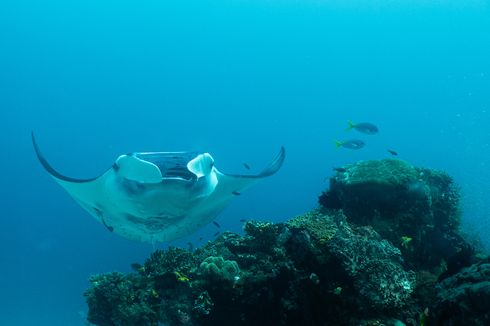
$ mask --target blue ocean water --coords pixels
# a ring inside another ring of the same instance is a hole
[[[488,1],[327,1],[317,0],[219,1],[38,1],[21,0],[2,2],[0,13],[0,140],[2,170],[0,237],[0,325],[83,325],[86,306],[82,295],[92,274],[116,270],[127,272],[131,262],[141,262],[154,250],[151,245],[130,241],[108,231],[79,207],[49,176],[37,162],[30,140],[31,129],[35,131],[42,150],[55,167],[66,175],[83,178],[101,174],[120,154],[135,151],[169,151],[194,150],[211,152],[220,171],[245,174],[243,163],[251,165],[251,172],[261,170],[284,144],[288,153],[282,171],[238,197],[217,219],[223,230],[241,232],[241,219],[285,220],[315,207],[319,193],[326,187],[333,167],[359,160],[388,158],[387,149],[397,150],[400,158],[421,166],[445,170],[455,178],[463,194],[463,226],[471,236],[480,236],[484,246],[490,249],[490,204],[487,191],[490,187],[490,9]],[[187,238],[169,244],[178,246],[198,245],[212,238],[217,229],[212,224]],[[380,129],[379,135],[369,136],[346,130],[348,120],[374,122]],[[335,149],[334,139],[362,138],[367,144],[362,150]],[[157,244],[156,248],[165,248],[168,244]]]

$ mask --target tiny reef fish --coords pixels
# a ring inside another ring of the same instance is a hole
[[[334,171],[342,173],[347,171],[347,169],[342,167],[334,167],[333,169]]]
[[[214,221],[213,220],[213,224],[218,228],[221,228],[220,224],[218,222]]]
[[[395,151],[390,149],[387,150],[391,155],[396,156],[399,154]]]
[[[352,139],[350,140],[342,141],[336,140],[335,143],[337,148],[341,147],[349,149],[353,149],[355,150],[363,148],[365,145],[365,144],[362,140],[356,139]]]
[[[250,170],[251,169],[249,165],[247,163],[243,163],[243,166],[248,170]]]

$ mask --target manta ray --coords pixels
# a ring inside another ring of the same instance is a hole
[[[119,156],[113,165],[98,177],[83,179],[68,177],[60,173],[51,166],[42,154],[32,132],[32,141],[37,157],[44,168],[68,193],[74,200],[110,231],[132,240],[152,243],[169,241],[189,235],[211,222],[229,203],[232,199],[260,180],[276,173],[281,167],[285,158],[285,150],[282,146],[279,153],[273,160],[260,174],[252,175],[224,174],[217,169],[213,158],[209,153],[187,152],[136,152]]]

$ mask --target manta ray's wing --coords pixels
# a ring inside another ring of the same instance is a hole
[[[212,212],[219,212],[235,197],[239,195],[244,191],[249,188],[262,179],[276,173],[281,167],[285,158],[285,148],[281,147],[279,154],[274,158],[264,170],[258,174],[254,175],[248,175],[226,174],[215,169],[218,181],[217,185],[213,193],[203,204],[201,208],[202,211],[208,210]]]
[[[107,175],[111,173],[112,168],[108,170],[101,175],[97,177],[86,179],[79,179],[66,176],[55,170],[48,162],[43,155],[38,146],[33,133],[32,134],[32,141],[37,157],[44,168],[53,178],[60,185],[69,193],[71,197],[99,221],[105,225],[104,221],[101,217],[100,210],[97,203],[104,199],[105,195],[103,190],[104,186],[104,181]]]
[[[258,174],[254,175],[247,175],[225,174],[218,171],[218,179],[219,189],[217,189],[219,193],[227,192],[232,195],[239,195],[243,191],[247,189],[261,179],[272,175],[276,173],[281,167],[284,161],[285,157],[285,148],[282,146],[280,151],[277,155],[269,164],[269,165]]]
[[[66,176],[55,170],[47,161],[40,150],[35,139],[34,134],[32,134],[32,141],[37,156],[42,165],[45,169],[55,180],[59,184],[67,191],[70,196],[95,218],[104,225],[112,232],[116,223],[118,226],[125,221],[120,221],[120,213],[129,211],[135,205],[131,202],[126,200],[117,200],[116,195],[121,192],[120,185],[116,180],[123,177],[129,180],[137,180],[141,182],[160,182],[162,178],[160,171],[154,164],[139,159],[132,155],[121,155],[116,161],[113,166],[97,177],[86,179],[79,179]]]

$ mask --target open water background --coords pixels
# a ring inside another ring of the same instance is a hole
[[[86,213],[44,172],[36,159],[30,141],[30,130],[35,130],[41,148],[55,168],[73,177],[90,177],[103,172],[120,154],[135,151],[169,151],[192,150],[211,152],[220,171],[245,174],[244,161],[257,172],[271,160],[283,144],[288,152],[282,171],[241,195],[217,219],[223,230],[241,231],[240,218],[282,221],[316,207],[317,196],[327,186],[332,167],[365,159],[388,158],[387,148],[397,150],[399,157],[416,165],[445,170],[453,176],[463,192],[464,228],[474,236],[479,235],[485,247],[490,248],[490,224],[488,192],[490,188],[490,9],[488,1],[359,1],[283,0],[93,1],[47,1],[15,0],[0,4],[0,176],[0,325],[82,325],[86,306],[82,295],[92,274],[116,270],[128,272],[130,262],[142,262],[153,250],[151,245],[132,242],[109,232]],[[345,130],[348,120],[374,122],[380,129],[379,135],[369,136]],[[196,246],[212,238],[217,228],[212,224],[190,237],[171,244],[184,247],[189,240]],[[362,138],[368,145],[359,151],[334,148],[333,139]]]

